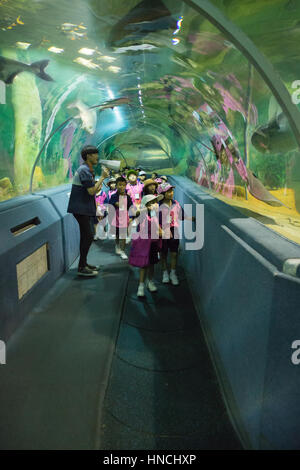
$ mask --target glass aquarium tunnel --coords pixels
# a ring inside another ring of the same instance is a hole
[[[2,201],[43,188],[48,188],[70,182],[79,160],[80,148],[85,144],[98,145],[105,158],[117,158],[115,150],[120,148],[129,166],[136,165],[170,174],[186,176],[225,202],[251,214],[291,240],[299,243],[299,190],[300,172],[298,152],[299,137],[295,136],[295,125],[299,125],[296,38],[299,6],[295,2],[281,1],[236,2],[215,1],[210,4],[228,17],[228,33],[212,23],[204,10],[202,14],[194,8],[209,2],[125,2],[114,2],[109,6],[100,1],[75,2],[71,13],[66,2],[19,1],[1,3],[1,84],[2,98],[0,110],[2,115],[1,138],[0,197]],[[286,92],[281,101],[289,94],[293,112],[294,128],[289,113],[280,106],[280,90],[276,90],[276,80]],[[253,49],[248,53],[241,47],[242,37],[235,35],[235,27],[245,39],[250,39]],[[128,103],[111,108],[100,105],[122,97],[128,98]],[[274,73],[267,80],[259,73],[263,66]],[[263,59],[258,67],[257,54]],[[275,92],[268,87],[270,83],[275,85]]]
[[[299,303],[290,299],[299,298],[300,202],[300,64],[299,56],[300,24],[300,2],[296,0],[110,0],[0,0],[0,218],[24,203],[27,208],[46,195],[70,190],[74,175],[81,162],[80,150],[86,145],[97,146],[101,160],[120,160],[121,167],[140,168],[150,175],[153,171],[168,177],[180,191],[199,191],[204,202],[220,216],[220,227],[224,228],[223,212],[230,223],[235,219],[245,224],[237,234],[245,243],[257,235],[249,254],[266,257],[266,269],[282,271],[282,264],[290,259],[296,260],[283,276],[293,273],[296,285],[288,289],[282,280],[278,291],[262,277],[259,288],[255,287],[255,268],[243,262],[243,254],[217,239],[217,231],[211,235],[212,255],[223,259],[222,272],[214,285],[214,259],[202,257],[201,262],[188,258],[192,277],[204,280],[207,264],[213,292],[220,287],[220,306],[226,289],[223,283],[236,261],[241,276],[232,275],[232,285],[244,281],[243,286],[235,292],[239,307],[250,305],[255,291],[262,312],[273,306],[278,316],[272,323],[271,314],[262,326],[257,316],[243,320],[243,328],[264,331],[260,347],[245,339],[248,360],[231,367],[238,354],[240,340],[231,345],[221,338],[224,318],[217,322],[212,315],[202,323],[214,330],[215,344],[210,351],[211,356],[225,355],[218,378],[226,376],[222,390],[230,416],[236,414],[232,409],[242,409],[232,421],[245,448],[299,448],[293,419],[284,441],[281,431],[300,407],[293,390],[292,406],[280,415],[278,427],[272,428],[273,413],[289,395],[268,395],[264,387],[276,380],[269,345],[283,327],[279,309],[290,313],[291,334],[286,340],[290,346],[297,337]],[[16,287],[16,308],[8,298],[1,326],[9,323],[7,311],[18,312],[3,336],[10,337],[37,300],[21,300]],[[237,376],[240,367],[244,374],[248,367],[253,386],[249,386],[250,399]],[[42,227],[41,216],[28,212],[25,218],[31,227]],[[201,309],[218,309],[208,292],[201,298]],[[23,226],[12,217],[8,231],[10,237]],[[73,263],[73,259],[56,269],[52,282]],[[22,249],[5,241],[8,253],[21,253]],[[254,405],[269,396],[270,401],[256,413]],[[3,282],[3,299],[15,277]],[[289,359],[288,367],[297,385],[296,370]],[[24,448],[32,446],[29,438],[16,444]],[[254,363],[263,356],[256,376]],[[234,337],[235,327],[231,321],[229,337]],[[251,234],[246,234],[248,220],[251,224]],[[96,176],[101,175],[101,165],[97,165]],[[258,351],[255,361],[252,356],[253,349]],[[62,235],[64,250],[68,243]],[[275,249],[268,255],[269,246]]]

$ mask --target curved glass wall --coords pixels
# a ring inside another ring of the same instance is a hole
[[[208,21],[183,2],[161,1],[104,2],[76,0],[71,9],[68,1],[17,1],[0,3],[0,38],[1,42],[0,67],[0,197],[1,201],[30,192],[39,190],[71,182],[73,174],[80,162],[80,148],[86,144],[98,145],[101,158],[121,159],[123,166],[139,166],[150,172],[184,175],[215,196],[295,242],[300,243],[300,158],[298,148],[289,123],[270,90],[255,69],[234,45]],[[215,4],[243,29],[279,72],[292,97],[297,100],[297,70],[297,63],[290,65],[293,55],[292,44],[286,51],[285,35],[282,43],[269,36],[265,19],[270,12],[270,1],[250,2],[244,10],[236,0],[229,2],[214,0]],[[278,11],[284,11],[284,28],[292,33],[295,27],[294,10],[283,7],[288,2],[277,0]],[[269,25],[273,33],[279,25],[273,5],[272,20]],[[256,9],[245,15],[249,4],[259,4]],[[254,30],[254,20],[264,28]]]
[[[300,79],[299,68],[299,53],[297,45],[300,39],[299,20],[300,22],[300,4],[298,0],[261,0],[257,1],[221,0],[211,0],[211,3],[219,9],[251,39],[255,45],[269,60],[284,82],[291,94],[296,90],[292,88],[293,81]]]

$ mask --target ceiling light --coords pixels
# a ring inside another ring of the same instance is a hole
[[[48,51],[58,54],[62,53],[63,51],[64,53],[64,49],[57,48],[53,46],[49,48],[48,47]]]
[[[83,65],[91,69],[100,69],[102,68],[98,65],[92,62],[91,63],[91,59],[86,59],[81,57],[77,57],[79,58],[74,59],[74,62],[79,63],[77,64]]]
[[[107,89],[108,95],[110,99],[114,99],[115,97],[112,91],[108,86]]]
[[[110,66],[106,69],[109,71],[115,73],[117,73],[121,71],[121,67],[114,66]]]
[[[22,42],[17,42],[16,45],[21,49],[25,49],[23,50],[29,49],[27,48],[31,45],[30,43]]]
[[[110,63],[114,62],[117,58],[116,57],[106,56],[99,56],[99,58],[97,59]]]
[[[147,50],[149,50],[157,48],[158,47],[151,44],[143,44],[141,45],[134,45],[126,47],[122,47],[115,50],[116,53],[124,53],[128,51]]]
[[[180,31],[182,25],[183,17],[181,16],[177,22],[177,29],[175,30],[173,34],[175,35],[176,34]]]
[[[69,30],[70,30],[77,26],[77,25],[69,23],[63,23],[61,26],[62,30],[66,31]]]
[[[94,49],[84,48],[80,49],[78,52],[81,54],[89,56],[93,55],[95,51]]]

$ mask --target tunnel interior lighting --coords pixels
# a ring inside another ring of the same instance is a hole
[[[65,51],[63,50],[65,49],[58,48],[54,46],[52,46],[48,48],[48,51],[53,53],[60,54]]]
[[[92,56],[94,54],[95,50],[93,49],[86,48],[82,48],[78,51],[80,55],[81,54],[89,56]]]

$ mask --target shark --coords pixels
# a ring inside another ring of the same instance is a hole
[[[108,42],[108,46],[120,46],[127,41],[141,39],[151,33],[167,29],[176,29],[177,23],[170,11],[164,4],[162,0],[152,0],[150,3],[149,0],[143,0],[135,6],[112,27]]]
[[[122,98],[118,98],[110,100],[106,102],[99,106],[100,111],[101,110],[110,108],[112,109],[117,106],[120,106],[126,104],[130,104],[130,99],[127,97],[120,97]]]
[[[12,84],[14,79],[19,73],[24,72],[29,72],[34,74],[40,78],[47,81],[53,81],[52,77],[45,73],[45,69],[49,63],[49,60],[43,60],[35,62],[29,65],[15,60],[2,57],[0,57],[0,80],[7,84]]]

